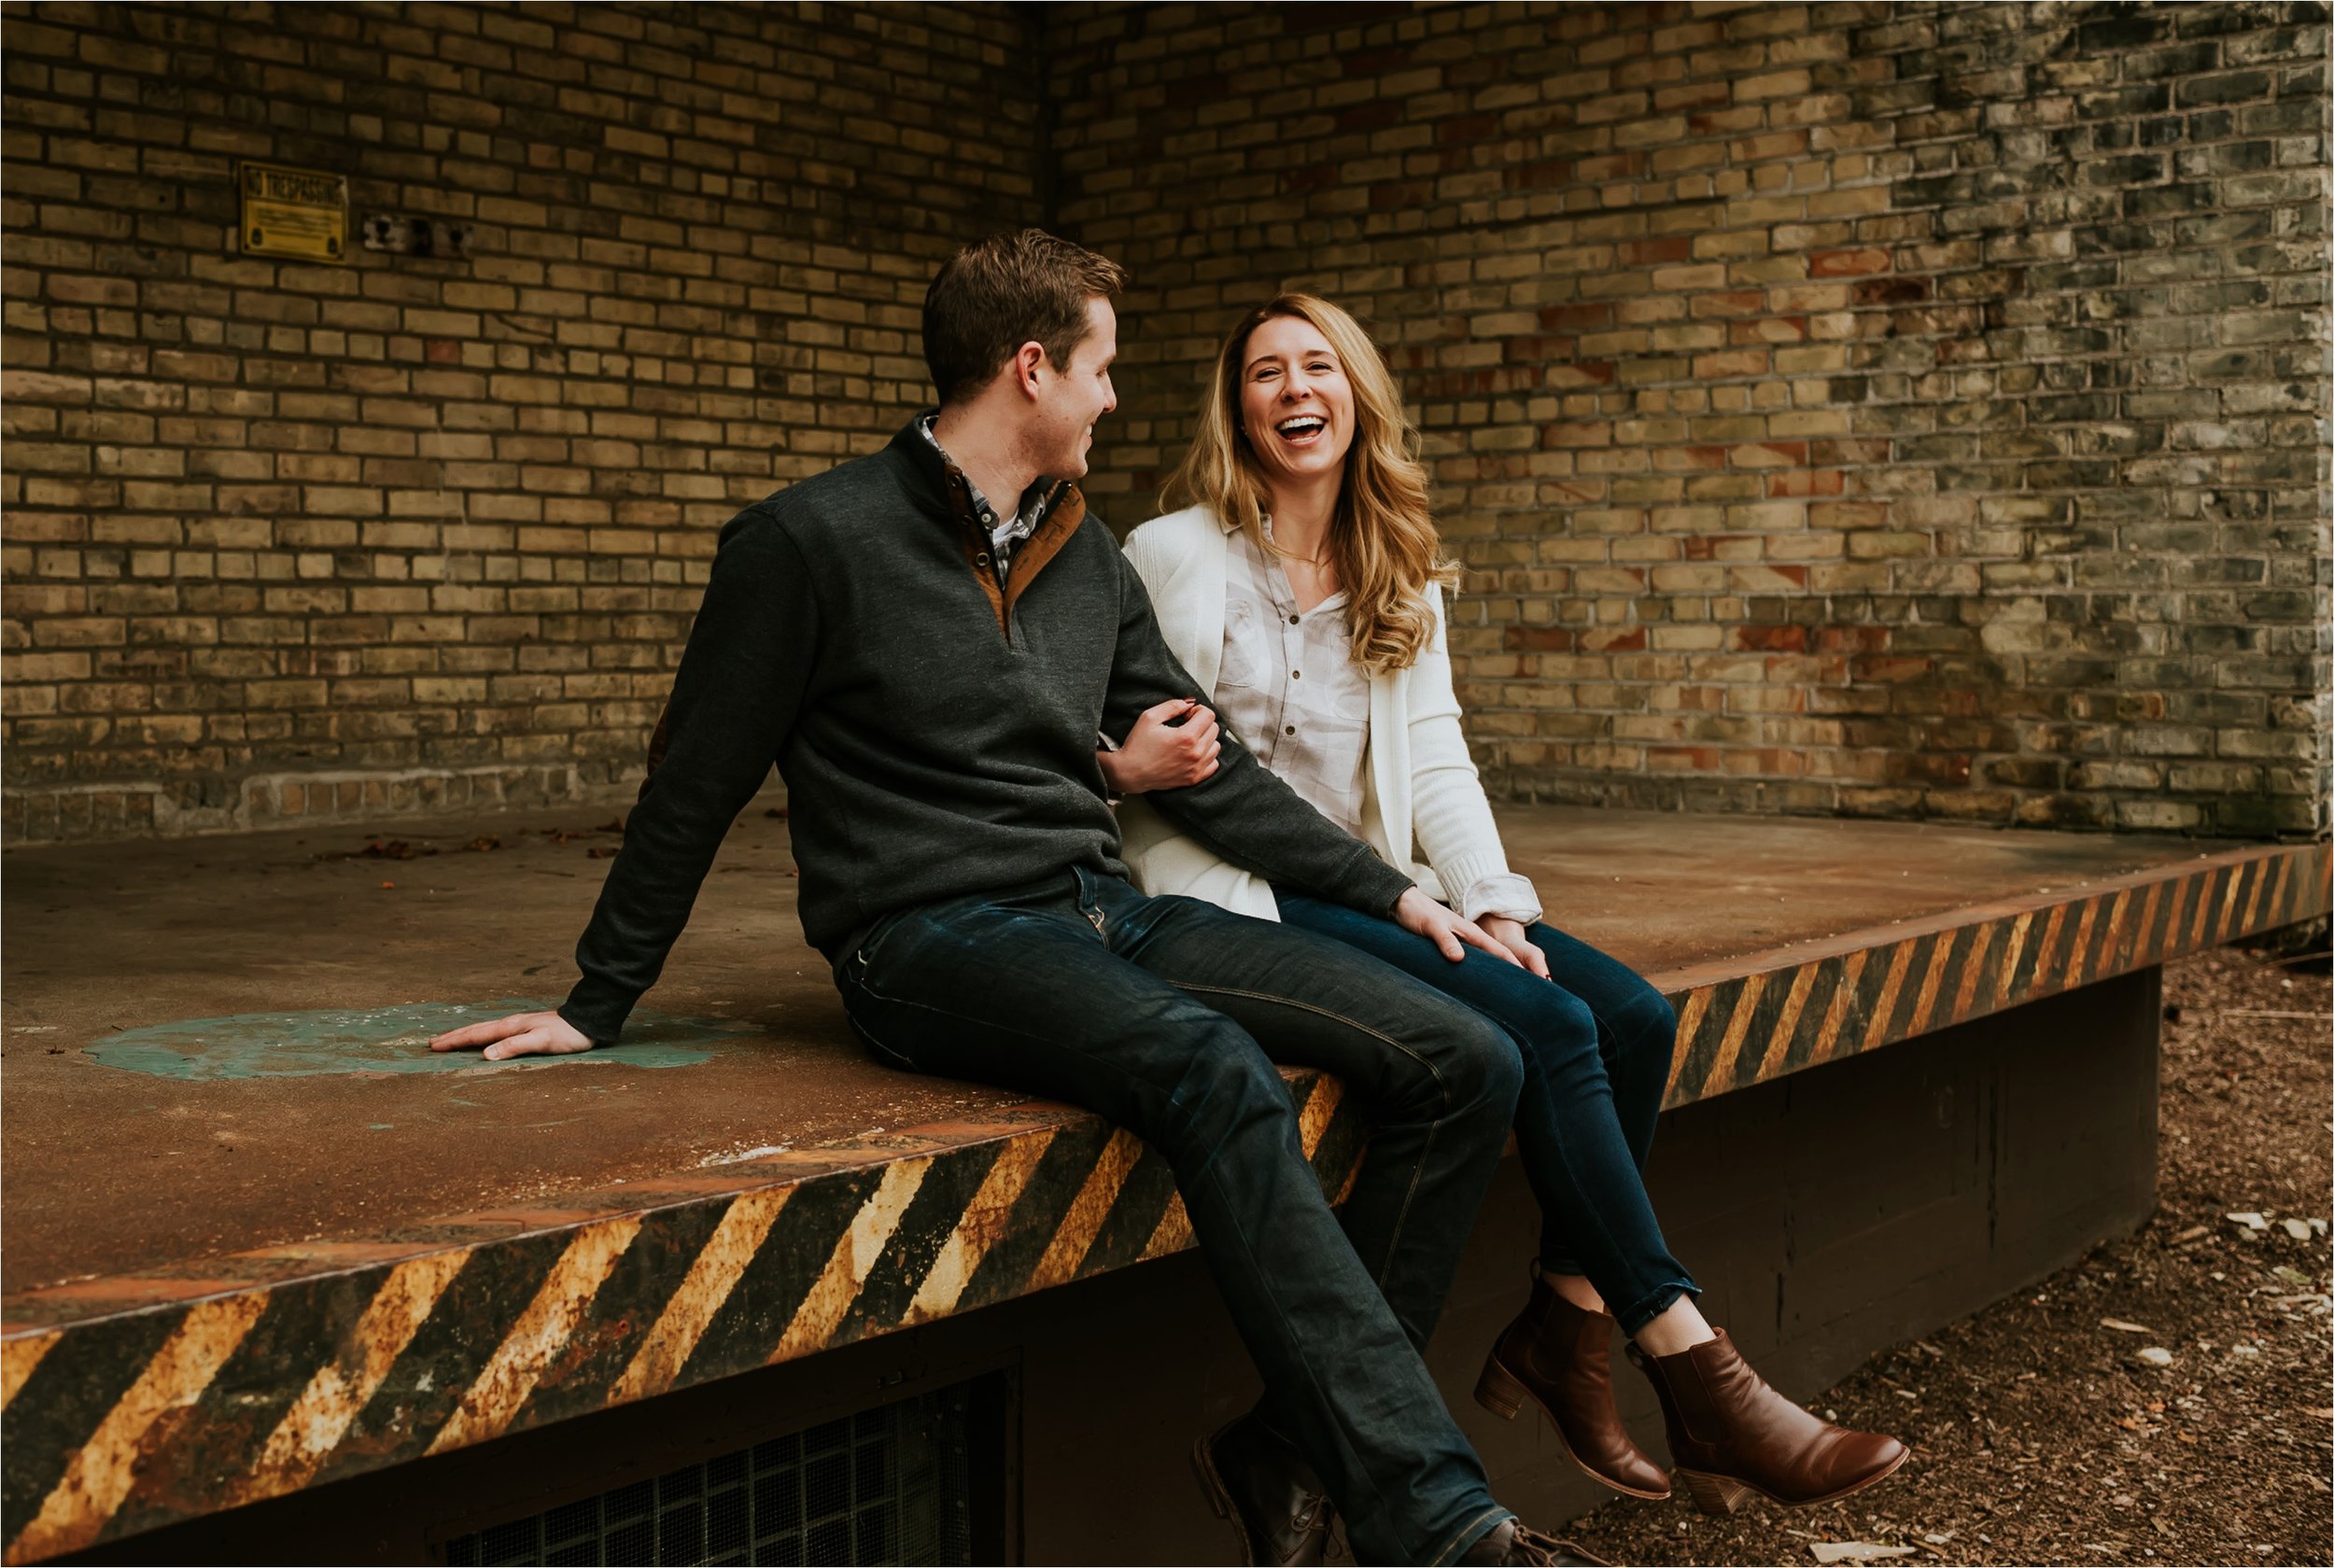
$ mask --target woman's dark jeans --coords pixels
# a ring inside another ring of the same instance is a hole
[[[1700,1294],[1690,1275],[1669,1253],[1641,1180],[1675,1050],[1676,1016],[1666,999],[1627,967],[1543,922],[1528,927],[1528,939],[1545,954],[1553,978],[1547,980],[1472,948],[1455,964],[1427,940],[1385,920],[1284,890],[1275,890],[1284,922],[1343,942],[1413,975],[1497,1022],[1522,1049],[1526,1078],[1513,1126],[1524,1170],[1542,1211],[1541,1270],[1586,1276],[1625,1333],[1634,1334],[1684,1294]]]
[[[840,958],[836,977],[850,1018],[875,1054],[901,1068],[1003,1085],[1086,1107],[1133,1131],[1167,1160],[1231,1316],[1266,1383],[1264,1419],[1303,1451],[1336,1501],[1362,1561],[1449,1563],[1506,1517],[1414,1349],[1432,1328],[1502,1148],[1524,1071],[1513,1043],[1480,1014],[1337,942],[1185,898],[1146,898],[1122,879],[1078,870],[1027,887],[951,900],[886,917]],[[1340,1223],[1301,1146],[1297,1119],[1274,1059],[1333,1071],[1375,1128]]]

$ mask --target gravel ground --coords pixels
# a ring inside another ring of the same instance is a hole
[[[2329,984],[2325,958],[2287,963],[2221,950],[2167,968],[2158,1212],[2137,1235],[2101,1245],[2074,1266],[1927,1338],[1894,1347],[1814,1403],[1847,1422],[1897,1433],[1915,1451],[1904,1471],[1870,1492],[1827,1506],[1792,1511],[1758,1502],[1726,1520],[1705,1518],[1685,1503],[1614,1501],[1563,1532],[1613,1563],[1802,1564],[1840,1559],[1819,1546],[1852,1542],[1881,1548],[1846,1561],[1990,1563],[2327,1563],[2334,1559],[2328,1479],[2334,1405],[2328,1309]]]

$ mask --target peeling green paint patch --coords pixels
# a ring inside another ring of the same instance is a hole
[[[532,1057],[488,1063],[476,1050],[433,1054],[427,1045],[429,1038],[465,1025],[545,1006],[538,1001],[507,999],[470,1004],[421,1003],[366,1010],[331,1010],[242,1015],[144,1027],[112,1035],[85,1049],[86,1057],[105,1067],[187,1081],[340,1074],[371,1077],[411,1072],[438,1072],[470,1076],[569,1066],[625,1065],[645,1068],[682,1067],[703,1062],[724,1045],[753,1031],[752,1026],[725,1019],[678,1017],[640,1011],[627,1021],[621,1044],[573,1055]]]

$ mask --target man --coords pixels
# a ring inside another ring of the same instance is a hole
[[[1319,1561],[1334,1495],[1358,1554],[1380,1562],[1551,1561],[1553,1547],[1497,1505],[1419,1359],[1508,1129],[1522,1071],[1513,1044],[1483,1018],[1348,947],[1188,900],[1143,898],[1125,878],[1093,741],[1195,703],[1199,689],[1162,644],[1141,582],[1078,492],[1095,422],[1114,409],[1116,263],[1029,230],[963,248],[927,294],[923,338],[941,408],[908,424],[886,448],[751,505],[725,526],[667,712],[667,749],[640,798],[577,955],[583,976],[557,1012],[520,1015],[442,1036],[436,1049],[483,1046],[493,1058],[611,1043],[678,936],[723,835],[776,763],[787,783],[805,935],[829,958],[852,1026],[885,1062],[1078,1103],[1134,1130],[1171,1162],[1197,1237],[1267,1387],[1258,1407],[1198,1445],[1202,1479],[1257,1561]],[[1201,732],[1220,763],[1204,782],[1147,797],[1184,830],[1284,884],[1399,919],[1459,958],[1462,942],[1497,949],[1280,784],[1229,735]],[[1339,1225],[1305,1160],[1274,1057],[1338,1073],[1378,1127]]]

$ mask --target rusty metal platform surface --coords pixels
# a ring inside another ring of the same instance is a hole
[[[577,811],[398,829],[414,859],[365,857],[366,834],[335,833],[10,852],[0,868],[6,901],[5,1337],[0,1345],[7,1558],[20,1561],[793,1357],[1188,1246],[1172,1180],[1138,1142],[1086,1115],[868,1065],[849,1040],[821,959],[799,941],[783,825],[754,809],[730,839],[651,1006],[676,1021],[641,1047],[549,1063],[415,1072],[373,1052],[337,1071],[316,1017],[557,997],[612,839]],[[1554,921],[1638,966],[1680,1003],[1681,1042],[1672,1104],[1821,1063],[2327,909],[2327,850],[1913,826],[1526,808],[1502,812],[1512,856],[1540,884]],[[1332,1194],[1352,1175],[1363,1130],[1332,1081],[1290,1074],[1309,1152]],[[306,1042],[300,1073],[268,1074],[270,1054]]]

